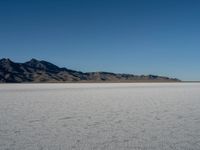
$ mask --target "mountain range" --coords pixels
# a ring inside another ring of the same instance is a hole
[[[18,63],[14,62],[9,59],[5,58],[1,59],[0,60],[0,83],[52,83],[57,82],[61,83],[70,82],[180,82],[180,80],[179,79],[160,76],[154,75],[139,75],[127,74],[104,72],[86,72],[86,73],[69,69],[65,68],[61,68],[49,62],[43,60],[31,59],[31,60],[24,63]]]

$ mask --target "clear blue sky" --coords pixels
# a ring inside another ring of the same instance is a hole
[[[179,78],[183,80],[200,80],[200,0],[103,0],[0,0],[0,57],[10,58],[15,61],[20,62],[28,61],[31,58],[47,60],[60,66],[83,71],[104,71],[124,73],[143,74],[156,74]]]

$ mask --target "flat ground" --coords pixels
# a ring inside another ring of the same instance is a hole
[[[184,150],[200,150],[200,83],[110,83],[86,84],[0,84],[0,150],[93,150]]]

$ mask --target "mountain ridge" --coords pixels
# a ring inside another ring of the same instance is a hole
[[[48,83],[57,82],[61,83],[74,82],[178,82],[182,81],[176,78],[171,78],[162,76],[152,75],[138,75],[121,73],[103,72],[84,72],[73,70],[66,68],[65,67],[61,68],[49,62],[42,60],[32,59],[29,61],[22,63],[18,63],[14,62],[8,58],[2,58],[4,59],[0,59],[0,83]]]

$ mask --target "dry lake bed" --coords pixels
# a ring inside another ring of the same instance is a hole
[[[86,84],[0,84],[0,150],[200,150],[200,83],[105,83],[94,83]]]

